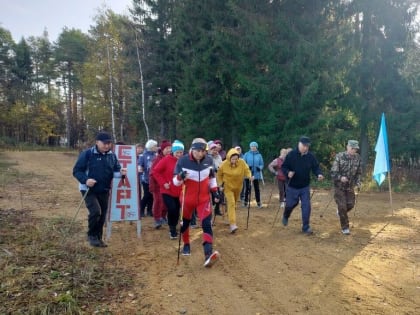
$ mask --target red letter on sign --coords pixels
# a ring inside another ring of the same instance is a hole
[[[130,205],[117,205],[116,207],[117,209],[121,209],[121,219],[124,220],[125,218],[125,211],[129,209],[130,209]]]

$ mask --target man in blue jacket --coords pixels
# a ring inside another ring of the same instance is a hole
[[[287,155],[281,169],[288,179],[289,183],[286,190],[286,204],[283,216],[282,222],[284,226],[287,226],[289,218],[293,210],[301,200],[302,220],[302,232],[306,234],[312,234],[313,232],[310,226],[310,216],[311,212],[310,195],[310,178],[311,170],[319,180],[323,180],[323,176],[320,169],[319,164],[314,155],[309,151],[310,139],[303,135],[299,140],[298,146]]]
[[[116,156],[112,150],[112,140],[110,135],[105,132],[99,132],[96,137],[96,145],[81,152],[73,169],[73,175],[79,182],[79,187],[89,213],[88,218],[88,240],[90,245],[96,247],[104,247],[108,246],[102,241],[103,228],[105,221],[108,208],[108,201],[113,177],[118,178],[126,175],[126,169],[122,169],[118,161]]]

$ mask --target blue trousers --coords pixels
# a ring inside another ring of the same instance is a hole
[[[289,185],[286,190],[286,204],[283,216],[286,218],[289,218],[293,210],[298,204],[300,199],[301,204],[302,218],[302,231],[307,231],[310,227],[310,216],[311,212],[310,195],[310,187],[308,186],[298,189],[294,188]]]

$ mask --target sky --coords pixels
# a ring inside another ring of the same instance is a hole
[[[41,36],[46,28],[50,41],[53,42],[57,40],[58,36],[62,31],[63,27],[79,29],[86,34],[90,28],[94,23],[94,18],[97,14],[99,9],[104,7],[112,9],[116,13],[129,15],[128,9],[131,5],[132,0],[0,0],[0,26],[10,31],[15,42],[19,42],[22,37],[28,38],[30,36]]]

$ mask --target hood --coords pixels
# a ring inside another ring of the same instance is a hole
[[[226,161],[227,159],[230,163],[230,160],[231,156],[236,154],[236,155],[240,156],[239,152],[234,148],[231,148],[228,152],[226,156]]]

